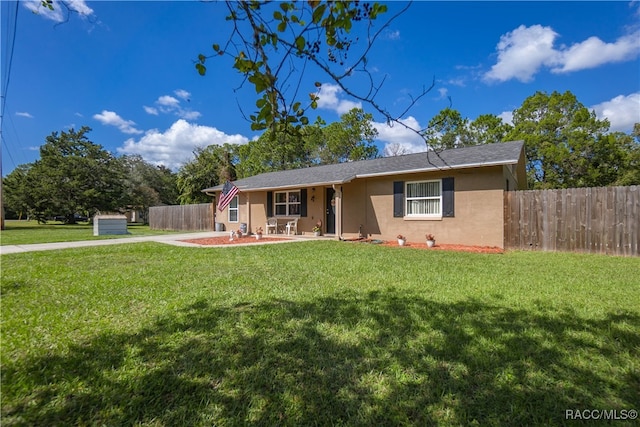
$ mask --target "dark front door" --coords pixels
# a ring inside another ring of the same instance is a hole
[[[333,188],[327,188],[326,191],[326,234],[335,234],[335,207],[333,204],[333,200],[334,192]]]

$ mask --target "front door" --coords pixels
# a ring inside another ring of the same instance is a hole
[[[335,207],[333,204],[334,199],[333,198],[335,192],[333,188],[327,188],[326,191],[326,234],[335,234]]]

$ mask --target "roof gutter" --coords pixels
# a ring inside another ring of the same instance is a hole
[[[294,189],[303,187],[324,186],[343,184],[347,183],[358,177],[354,175],[343,180],[330,181],[326,182],[314,182],[298,184],[284,185],[280,186],[260,187],[256,187],[248,188],[241,186],[237,186],[241,192],[247,192],[266,191],[281,190]],[[211,189],[201,190],[206,194],[210,196],[214,196],[213,192],[221,191],[223,186],[218,186]]]

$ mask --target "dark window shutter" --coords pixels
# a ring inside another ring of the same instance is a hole
[[[267,204],[266,208],[267,216],[268,218],[273,216],[273,193],[274,192],[270,191],[268,192],[267,193],[267,200],[266,204]]]
[[[442,185],[443,217],[454,217],[454,177],[442,178]]]
[[[306,217],[307,215],[307,189],[301,189],[301,197],[300,216],[302,217]]]
[[[393,184],[393,217],[404,217],[404,181],[394,181]]]

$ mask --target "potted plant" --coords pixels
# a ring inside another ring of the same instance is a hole
[[[404,246],[406,242],[406,237],[401,234],[400,233],[397,237],[399,247],[400,246]]]
[[[263,234],[263,230],[262,227],[257,227],[256,230],[255,236],[257,240],[259,240],[261,239]]]
[[[319,224],[316,224],[313,228],[312,230],[314,234],[315,238],[316,237],[320,236],[321,232],[321,228]]]
[[[432,247],[435,245],[435,236],[432,234],[426,234],[426,240],[427,246],[431,248]]]

